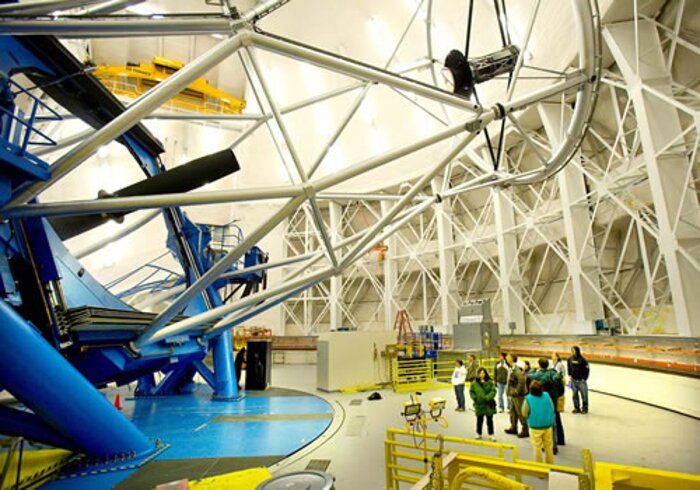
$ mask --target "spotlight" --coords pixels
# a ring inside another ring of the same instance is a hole
[[[475,85],[492,79],[501,74],[512,72],[516,64],[520,51],[515,45],[508,45],[502,49],[484,56],[468,59],[459,50],[453,50],[445,57],[443,73],[447,83],[455,94],[470,98],[473,94]]]

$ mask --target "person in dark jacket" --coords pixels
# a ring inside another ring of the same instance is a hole
[[[477,372],[479,365],[475,355],[473,354],[469,354],[467,360],[467,364],[466,368],[467,370],[467,374],[466,378],[467,382],[474,382],[477,378]]]
[[[247,356],[245,347],[242,347],[238,352],[235,357],[234,364],[236,378],[239,389],[243,388],[240,381],[242,372],[242,370],[246,368],[246,362]]]
[[[518,434],[519,438],[525,438],[529,437],[528,427],[526,418],[522,412],[522,407],[526,393],[527,395],[526,380],[522,370],[517,364],[517,355],[511,353],[507,355],[507,360],[511,368],[510,374],[508,380],[507,395],[511,398],[510,420],[511,426],[504,431],[509,434]],[[523,429],[518,433],[518,421],[520,421]]]
[[[526,386],[528,393],[531,380],[529,377],[532,368],[530,363],[528,360],[524,360],[523,363],[524,364],[523,371],[526,381]]]
[[[573,413],[580,413],[587,414],[589,406],[588,401],[588,393],[587,382],[590,372],[589,362],[582,356],[580,347],[574,345],[571,350],[572,356],[567,359],[567,369],[572,383],[574,408]],[[581,399],[579,402],[579,395]]]
[[[504,399],[504,393],[506,392],[508,377],[510,368],[506,360],[506,352],[500,352],[500,359],[494,367],[494,379],[496,383],[499,412],[504,412],[505,408]],[[510,409],[510,400],[506,395],[508,411]]]
[[[494,383],[490,378],[488,373],[485,368],[481,367],[477,369],[477,378],[470,386],[470,396],[474,402],[475,411],[477,418],[477,424],[476,428],[477,434],[477,439],[482,439],[483,419],[486,417],[488,434],[491,441],[495,441],[494,432],[493,416],[496,412],[495,395],[496,397],[496,388]]]
[[[560,396],[564,396],[564,388],[563,381],[559,372],[554,369],[549,369],[549,360],[542,358],[538,360],[539,369],[530,371],[529,376],[530,382],[537,381],[542,385],[544,391],[550,396],[555,408],[555,416],[553,428],[553,448],[554,454],[558,454],[558,445],[564,445],[565,443],[563,428],[560,415],[556,409],[558,400]]]

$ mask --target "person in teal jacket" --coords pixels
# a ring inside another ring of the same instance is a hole
[[[558,371],[549,368],[549,362],[545,357],[538,360],[539,369],[535,371],[531,370],[529,373],[529,379],[538,381],[542,385],[543,389],[550,397],[555,407],[555,422],[553,428],[553,452],[556,456],[558,452],[558,445],[565,445],[565,438],[563,426],[559,412],[556,409],[559,397],[564,396],[565,391],[562,377]]]
[[[530,386],[530,392],[525,398],[523,406],[523,413],[528,422],[530,436],[536,462],[542,462],[542,451],[544,448],[545,456],[545,462],[552,465],[554,461],[553,454],[553,429],[555,408],[553,402],[548,393],[544,391],[541,382],[534,380]]]
[[[470,396],[474,402],[476,417],[477,415],[477,425],[476,427],[477,435],[476,439],[482,439],[482,433],[484,418],[486,418],[488,434],[491,441],[495,441],[494,432],[493,416],[496,412],[496,405],[495,401],[496,393],[496,387],[485,368],[481,367],[477,370],[477,379],[470,384]]]

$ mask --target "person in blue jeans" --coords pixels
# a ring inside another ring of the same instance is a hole
[[[574,408],[573,413],[578,413],[587,414],[589,410],[587,380],[590,373],[590,369],[588,361],[582,356],[580,347],[574,345],[571,350],[572,354],[567,361],[567,370],[572,383]]]
[[[452,381],[457,401],[457,405],[456,411],[462,412],[465,411],[465,398],[464,391],[467,374],[466,368],[464,366],[464,362],[460,359],[455,360],[455,368],[452,375]]]
[[[494,379],[496,383],[499,411],[504,412],[506,407],[504,401],[504,394],[507,388],[508,376],[510,371],[510,367],[506,359],[506,353],[502,352],[500,354],[500,359],[494,367]],[[506,396],[508,409],[510,412],[510,399]]]

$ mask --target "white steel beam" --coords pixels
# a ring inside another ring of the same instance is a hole
[[[343,324],[342,307],[341,302],[342,300],[340,295],[342,275],[338,274],[330,278],[329,304],[330,312],[330,326],[331,330],[335,330]],[[341,222],[342,210],[341,205],[334,201],[328,201],[329,211],[329,217],[330,225],[329,230],[330,239],[333,244],[339,243],[342,239],[341,232],[342,227]]]
[[[499,262],[498,276],[499,286],[503,308],[503,324],[500,329],[503,332],[510,332],[510,325],[515,324],[514,333],[525,334],[525,319],[522,298],[524,298],[518,256],[517,233],[515,229],[515,218],[512,200],[506,199],[503,194],[511,192],[511,190],[498,187],[491,188],[494,218],[497,235],[498,258]]]
[[[451,221],[449,217],[452,213],[451,201],[442,199],[434,206],[438,243],[439,287],[438,295],[440,300],[441,314],[441,324],[446,332],[451,332],[451,326],[457,323],[457,309],[454,305],[455,299],[459,297],[455,277],[455,255],[453,247],[454,241],[454,234]],[[431,184],[434,193],[438,193],[442,186],[442,177],[433,180]]]
[[[388,248],[383,262],[384,286],[383,294],[384,314],[384,324],[386,330],[392,330],[396,309],[394,306],[396,302],[396,285],[397,281],[396,258],[398,241],[396,235],[390,235],[385,242]],[[392,203],[387,201],[380,201],[382,215],[387,214],[391,209]]]
[[[586,192],[583,174],[575,165],[568,165],[557,176],[560,193],[561,209],[563,214],[568,250],[568,266],[571,279],[576,318],[575,324],[571,326],[571,333],[582,334],[595,334],[594,320],[604,318],[603,305],[595,288],[599,289],[598,264],[592,236],[588,231],[593,224],[585,196]],[[565,131],[570,115],[569,108],[540,104],[538,110],[552,147],[557,147],[565,136]],[[581,158],[578,153],[573,158]]]
[[[700,205],[697,199],[695,184],[687,178],[691,170],[691,163],[682,152],[663,152],[664,148],[681,133],[682,128],[677,110],[674,106],[644,89],[647,85],[654,91],[672,95],[671,74],[665,62],[662,45],[655,25],[651,22],[644,20],[638,22],[641,61],[634,59],[635,43],[633,22],[615,24],[605,27],[604,37],[616,62],[627,84],[629,96],[632,100],[640,131],[640,135],[659,232],[659,250],[663,256],[670,288],[678,333],[685,336],[700,336],[700,303],[697,299],[697,292],[700,288],[700,273],[693,262],[697,263],[700,240]],[[681,247],[693,254],[692,261],[681,252]]]

